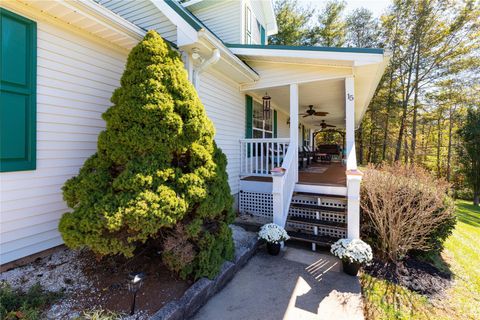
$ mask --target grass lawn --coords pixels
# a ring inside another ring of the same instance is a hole
[[[457,208],[458,222],[452,235],[447,239],[442,257],[454,275],[454,285],[441,296],[429,301],[427,298],[402,287],[394,285],[386,281],[377,279],[368,275],[362,275],[361,280],[365,301],[367,319],[480,319],[480,209],[465,201],[457,201]]]

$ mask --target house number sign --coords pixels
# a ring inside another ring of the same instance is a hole
[[[353,94],[348,93],[347,96],[347,97],[349,101],[353,101],[354,99],[354,98]]]

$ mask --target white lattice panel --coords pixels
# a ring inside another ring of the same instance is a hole
[[[270,193],[261,193],[240,191],[240,214],[251,214],[256,216],[267,217],[273,217],[273,195]]]
[[[342,199],[328,198],[324,197],[326,198],[321,197],[320,200],[320,205],[328,207],[341,208],[346,208],[347,204],[346,200]]]

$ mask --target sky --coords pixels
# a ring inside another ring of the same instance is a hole
[[[374,16],[379,17],[385,10],[392,1],[386,0],[346,0],[347,5],[346,10],[348,12],[353,10],[357,8],[364,7],[368,9],[373,12]],[[324,0],[300,0],[299,2],[303,4],[309,4],[315,7],[320,9],[326,1]]]

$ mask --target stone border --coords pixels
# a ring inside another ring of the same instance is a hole
[[[236,248],[235,257],[233,262],[229,261],[224,262],[218,275],[212,280],[206,278],[202,278],[195,282],[184,294],[180,299],[169,302],[153,315],[150,319],[159,320],[174,320],[187,319],[193,316],[212,296],[218,292],[234,277],[235,273],[241,269],[255,253],[260,243],[256,236],[248,241],[246,245]]]

